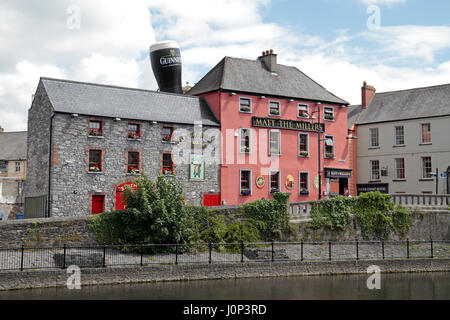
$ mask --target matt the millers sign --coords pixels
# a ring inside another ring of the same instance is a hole
[[[325,124],[321,123],[312,123],[303,121],[299,121],[280,119],[263,118],[257,117],[252,117],[252,126],[256,127],[271,128],[284,129],[302,131],[308,131],[317,132],[320,128],[320,132],[325,132]]]

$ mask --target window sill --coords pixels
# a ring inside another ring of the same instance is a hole
[[[405,182],[408,180],[404,179],[394,179],[391,181],[396,182]]]
[[[250,114],[253,112],[249,111],[245,111],[239,110],[240,113],[245,113]]]
[[[431,145],[433,144],[430,142],[428,143],[421,143],[418,145],[422,146]]]
[[[309,196],[309,192],[307,192],[301,193],[303,192],[299,193],[299,196]]]
[[[378,183],[382,181],[380,180],[372,180],[368,181],[368,183]]]
[[[128,141],[142,141],[142,139],[141,139],[127,138]]]
[[[170,144],[174,144],[177,142],[171,141],[163,141],[162,139],[161,143]]]
[[[97,174],[101,174],[105,173],[101,171],[99,172],[88,171],[87,173],[90,174],[95,174],[93,175]]]
[[[367,148],[370,150],[375,149],[380,149],[379,145],[378,147],[371,147]]]
[[[309,155],[297,155],[301,158],[309,158]]]
[[[423,182],[428,181],[433,181],[436,179],[432,178],[422,178],[418,180],[421,181],[425,181]]]
[[[88,135],[88,138],[91,138],[104,139],[104,136],[100,136]]]
[[[404,145],[393,145],[394,148],[401,147],[406,147],[406,145],[402,144]]]
[[[279,114],[270,114],[267,116],[277,117],[281,117],[281,115]]]
[[[335,119],[323,119],[324,121],[335,122]]]

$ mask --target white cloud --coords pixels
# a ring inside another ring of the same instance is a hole
[[[402,3],[406,3],[406,0],[356,0],[366,5],[392,5]]]

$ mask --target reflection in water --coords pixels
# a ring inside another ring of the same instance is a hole
[[[346,299],[344,300],[361,299],[450,299],[450,273],[412,273],[408,274],[381,274],[381,290],[368,290],[366,284],[368,275],[318,276],[267,278],[256,279],[210,280],[118,285],[94,286],[82,286],[81,290],[69,290],[65,288],[34,289],[28,290],[0,291],[0,299],[134,299],[157,300],[167,299],[200,300],[214,299],[221,300],[244,300],[248,299],[263,300]]]

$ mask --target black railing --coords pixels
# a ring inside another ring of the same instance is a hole
[[[217,243],[172,244],[107,245],[76,247],[65,245],[58,247],[28,247],[24,245],[14,248],[0,248],[0,270],[16,270],[54,268],[66,268],[71,265],[76,265],[80,267],[99,267],[132,265],[136,266],[199,263],[207,264],[228,263],[292,261],[328,261],[394,259],[450,258],[450,240],[411,240],[407,239],[403,241],[347,241],[337,242],[333,241],[321,242],[289,242]]]

